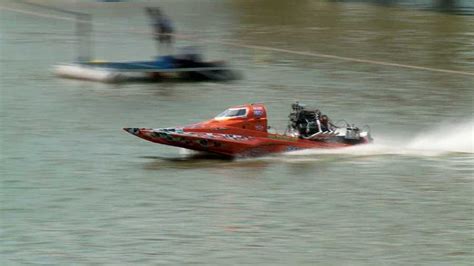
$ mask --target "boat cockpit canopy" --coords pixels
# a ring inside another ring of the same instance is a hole
[[[242,107],[240,108],[230,108],[221,113],[214,118],[217,119],[236,118],[238,118],[236,117],[243,118],[247,117],[248,110],[246,107]]]

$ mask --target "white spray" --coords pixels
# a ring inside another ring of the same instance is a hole
[[[393,154],[398,155],[431,156],[437,156],[449,153],[463,153],[474,154],[474,120],[455,125],[451,125],[446,123],[442,123],[442,127],[434,128],[427,128],[416,135],[412,138],[403,140],[393,136],[382,136],[374,135],[374,144],[362,145],[339,149],[324,150],[320,149],[305,150],[287,153],[291,155],[304,155],[327,154],[343,154],[360,156]]]

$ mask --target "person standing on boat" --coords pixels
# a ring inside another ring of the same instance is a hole
[[[158,42],[158,51],[161,44],[165,45],[169,53],[172,47],[174,39],[174,28],[172,23],[170,19],[158,8],[147,7],[146,12],[152,21],[152,25],[154,33],[154,37]]]

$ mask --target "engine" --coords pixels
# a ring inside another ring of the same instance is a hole
[[[289,116],[289,123],[288,128],[290,131],[297,132],[300,137],[310,136],[318,132],[319,128],[317,122],[321,114],[318,109],[312,109],[306,108],[306,106],[297,102],[291,105],[292,111]]]

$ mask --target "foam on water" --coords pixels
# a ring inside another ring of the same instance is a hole
[[[413,149],[423,149],[446,152],[474,153],[474,121],[470,121],[468,122],[453,126],[447,125],[442,127],[438,127],[437,129],[415,137],[406,148]]]
[[[429,156],[437,156],[449,153],[461,153],[474,154],[474,121],[471,121],[455,125],[451,125],[443,123],[443,127],[433,128],[429,128],[410,139],[402,139],[391,136],[374,136],[375,140],[373,144],[356,146],[346,148],[329,150],[314,149],[291,152],[286,154],[293,156],[324,154],[343,154],[360,156],[387,155],[393,154],[398,155]]]

